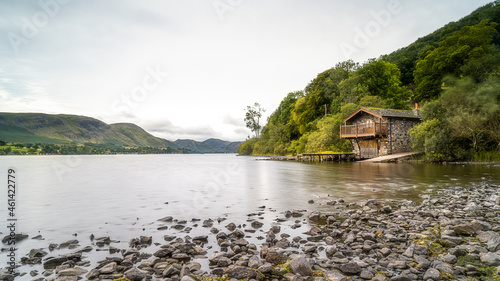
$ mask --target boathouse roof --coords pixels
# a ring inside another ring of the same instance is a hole
[[[396,118],[422,119],[421,118],[418,110],[406,110],[386,109],[366,107],[362,107],[345,119],[344,118],[344,122],[346,122],[360,114],[364,112],[375,116],[379,118],[385,117]]]

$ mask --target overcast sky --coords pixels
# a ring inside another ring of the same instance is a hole
[[[33,112],[73,114],[90,116],[108,123],[130,122],[139,125],[154,135],[172,140],[183,138],[202,140],[213,137],[229,140],[244,140],[250,133],[243,121],[246,106],[258,102],[267,110],[266,117],[276,109],[280,102],[289,92],[301,90],[319,73],[347,59],[363,62],[406,46],[451,21],[456,21],[491,1],[479,0],[382,0],[378,1],[370,0],[165,0],[1,0],[0,8],[0,112]]]

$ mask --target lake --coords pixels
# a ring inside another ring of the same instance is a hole
[[[254,240],[288,210],[306,210],[304,218],[299,218],[304,228],[288,231],[300,234],[308,229],[307,212],[315,210],[330,210],[334,208],[326,203],[342,197],[346,202],[359,202],[374,198],[387,204],[400,200],[422,201],[422,194],[430,193],[444,187],[489,181],[500,182],[500,166],[468,165],[329,163],[263,161],[253,157],[240,157],[233,155],[220,154],[216,155],[161,155],[5,156],[0,158],[1,195],[0,200],[0,230],[2,237],[8,235],[7,172],[11,167],[16,173],[16,231],[28,234],[30,238],[17,244],[19,248],[16,253],[18,260],[33,248],[46,248],[51,243],[59,244],[68,240],[77,239],[81,248],[92,244],[89,237],[92,233],[95,237],[108,236],[117,241],[111,245],[121,249],[128,249],[128,240],[142,235],[153,236],[153,242],[165,243],[163,235],[192,236],[207,233],[209,229],[201,227],[202,221],[209,218],[215,220],[214,227],[227,231],[224,226],[231,222],[248,229],[251,220],[257,218],[266,225],[254,233],[248,232],[250,242]],[[174,223],[161,223],[156,220],[168,216],[189,222],[185,225],[194,228],[189,232],[170,228]],[[93,250],[85,255],[94,263],[110,254]],[[42,266],[23,266],[20,272],[28,272],[35,269],[42,273]],[[5,267],[8,252],[1,252],[0,257],[0,267]],[[54,256],[74,250],[63,249],[50,252],[48,256]],[[40,235],[46,240],[32,240],[35,235]],[[162,225],[170,226],[168,230],[157,230]],[[282,222],[285,227],[295,222]],[[150,247],[149,251],[154,252],[158,247]],[[202,220],[197,222],[190,222],[193,218]],[[218,223],[217,218],[226,220]]]

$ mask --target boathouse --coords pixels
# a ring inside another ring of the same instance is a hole
[[[351,143],[353,151],[359,158],[372,158],[380,156],[412,151],[412,146],[410,137],[408,132],[414,126],[420,122],[421,118],[417,106],[415,110],[398,110],[363,107],[359,109],[344,120],[344,124],[340,129],[340,138],[349,139]]]

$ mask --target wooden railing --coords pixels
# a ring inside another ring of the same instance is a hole
[[[340,129],[340,138],[351,138],[375,136],[388,136],[388,123],[371,123],[369,124],[361,124],[341,126]]]

